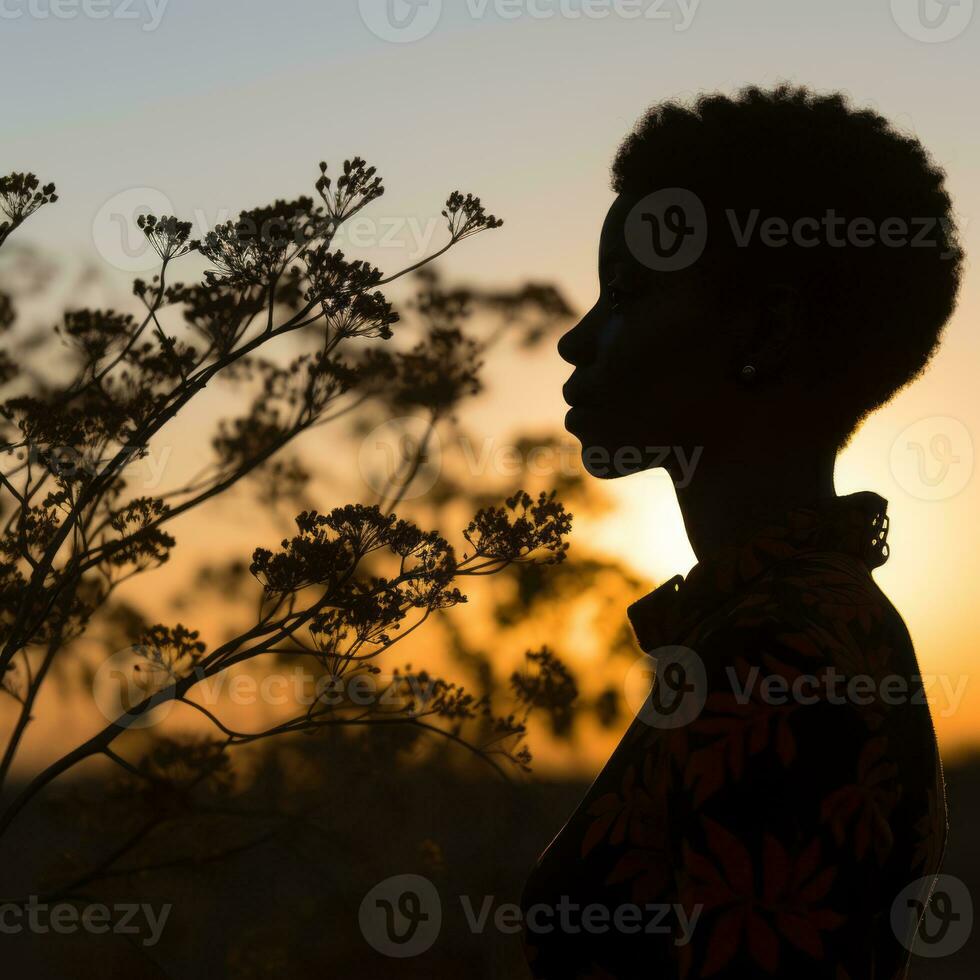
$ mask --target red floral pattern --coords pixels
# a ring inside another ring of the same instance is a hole
[[[570,902],[577,906],[669,908],[670,930],[568,930],[525,936],[533,975],[539,978],[716,977],[792,976],[796,980],[907,976],[910,938],[891,932],[890,903],[908,882],[938,873],[946,827],[943,780],[928,708],[915,697],[918,669],[906,629],[868,573],[887,558],[885,504],[875,494],[857,494],[824,507],[797,510],[740,546],[698,566],[684,579],[674,579],[630,608],[630,617],[643,650],[679,644],[697,652],[705,668],[703,707],[693,720],[679,728],[658,728],[638,716],[582,804],[540,860],[525,888],[524,904]],[[882,696],[885,678],[902,678],[910,695],[900,703]]]

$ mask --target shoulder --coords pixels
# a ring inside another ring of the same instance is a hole
[[[845,555],[813,552],[778,564],[693,632],[675,658],[679,666],[664,665],[659,703],[671,707],[670,696],[684,697],[684,729],[675,740],[684,746],[685,780],[699,806],[720,791],[740,786],[755,803],[765,799],[781,808],[790,803],[784,792],[792,785],[794,793],[817,803],[843,780],[890,775],[896,763],[885,735],[896,719],[889,706],[898,682],[913,683],[908,667],[915,659],[904,624],[862,563]]]
[[[833,666],[849,676],[864,674],[876,676],[888,671],[899,671],[913,663],[912,642],[902,618],[875,581],[865,563],[847,554],[828,552],[807,552],[777,563],[699,625],[686,644],[712,660],[743,656],[754,662],[771,655],[800,669]]]

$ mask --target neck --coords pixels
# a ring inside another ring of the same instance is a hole
[[[780,517],[792,507],[835,498],[834,473],[836,451],[832,448],[816,454],[810,445],[805,453],[796,454],[792,449],[778,452],[764,450],[730,453],[705,450],[689,482],[676,491],[686,530],[695,555],[701,561],[727,546],[740,542],[769,520]]]

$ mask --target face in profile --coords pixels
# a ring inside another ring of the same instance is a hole
[[[721,438],[738,394],[737,371],[723,325],[723,314],[712,301],[712,291],[702,270],[694,267],[672,272],[655,271],[643,265],[632,253],[627,241],[626,221],[637,201],[623,194],[615,200],[605,220],[599,243],[598,269],[600,292],[594,307],[559,341],[559,354],[576,368],[562,390],[569,407],[565,427],[581,441],[583,464],[593,475],[607,480],[659,465],[671,469],[671,461]]]

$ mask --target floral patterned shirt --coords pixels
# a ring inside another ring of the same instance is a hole
[[[885,502],[873,493],[862,493],[789,514],[786,519],[665,584],[628,610],[640,646],[657,662],[652,692],[586,797],[533,869],[522,899],[527,959],[535,978],[733,978],[772,977],[892,980],[906,976],[913,937],[939,868],[946,835],[945,793],[934,733],[912,644],[902,620],[872,579],[870,571],[887,559]]]

